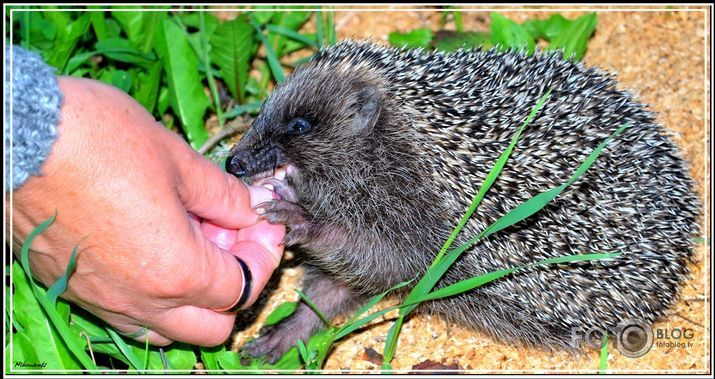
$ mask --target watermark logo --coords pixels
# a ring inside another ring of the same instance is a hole
[[[630,321],[619,325],[619,329],[615,339],[617,348],[621,354],[631,358],[637,358],[642,356],[649,352],[653,345],[654,336],[653,333],[653,329],[646,323],[635,321]]]
[[[648,353],[653,346],[671,348],[688,348],[693,346],[694,330],[690,328],[654,328],[647,322],[635,320],[627,320],[622,322],[616,327],[610,330],[598,327],[588,329],[578,328],[572,329],[572,342],[574,347],[585,345],[596,349],[600,349],[607,334],[622,355],[632,358],[638,358]]]

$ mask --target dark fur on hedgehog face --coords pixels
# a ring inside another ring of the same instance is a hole
[[[289,166],[294,180],[298,177],[306,178],[325,177],[328,172],[333,173],[350,169],[350,162],[369,148],[369,140],[383,111],[383,97],[374,78],[352,72],[348,74],[319,65],[309,65],[298,70],[283,83],[276,88],[247,132],[231,151],[227,164],[227,171],[249,179],[265,176],[279,166]]]

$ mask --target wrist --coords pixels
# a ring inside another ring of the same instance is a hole
[[[6,178],[6,191],[18,188],[31,176],[40,174],[41,167],[49,155],[56,137],[56,129],[63,97],[54,74],[54,69],[43,62],[39,55],[15,46],[6,46],[6,57],[9,61],[6,67],[6,75],[9,80],[5,84],[5,95],[6,108],[12,111],[5,123],[5,144],[12,147],[5,152],[6,164],[6,172],[10,177]]]

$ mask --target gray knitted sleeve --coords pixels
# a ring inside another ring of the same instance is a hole
[[[5,191],[18,188],[32,175],[39,175],[41,166],[48,156],[56,136],[56,127],[58,123],[62,97],[53,68],[47,65],[40,56],[16,46],[5,46],[5,71],[4,94],[6,114],[4,127],[5,143]],[[12,160],[9,152],[12,151]]]

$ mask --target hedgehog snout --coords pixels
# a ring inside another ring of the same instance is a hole
[[[246,175],[247,171],[246,167],[246,163],[242,160],[240,156],[236,155],[229,157],[226,161],[226,171],[240,178]]]

